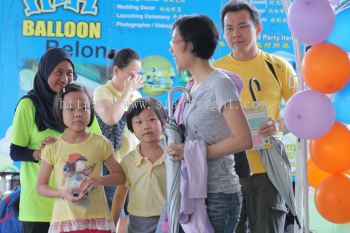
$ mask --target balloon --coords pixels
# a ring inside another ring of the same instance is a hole
[[[311,189],[308,193],[308,197],[309,211],[308,209],[309,217],[309,227],[310,233],[331,233],[332,231],[333,226],[338,224],[336,224],[332,223],[323,218],[319,213],[315,205],[315,191]]]
[[[307,163],[307,169],[308,181],[309,185],[316,189],[321,182],[326,178],[330,176],[332,174],[323,171],[315,165],[315,163],[311,160],[313,159],[309,159]]]
[[[337,5],[338,4],[340,0],[328,0],[330,4],[335,5]]]
[[[342,10],[336,14],[336,17],[334,26],[329,36],[326,40],[328,42],[333,43],[339,46],[343,49],[348,52],[350,52],[350,39],[349,41],[350,35],[350,27],[348,26],[350,21],[350,7],[347,7]]]
[[[315,196],[315,204],[318,211],[324,218],[331,222],[340,224],[350,222],[350,178],[345,175],[332,175],[321,182],[316,191]]]
[[[301,69],[303,78],[306,83],[310,88],[323,93],[333,93],[343,88],[350,79],[350,62],[347,53],[338,46],[330,43],[324,43],[313,46],[306,53],[303,59]]]
[[[287,19],[288,25],[291,31],[292,35],[299,39],[302,42],[311,45],[317,44],[325,41],[331,32],[333,28],[335,21],[335,13],[333,9],[327,0],[295,0],[291,5],[288,11]]]
[[[325,95],[315,91],[311,90],[305,90],[307,91],[302,91],[295,94],[289,99],[286,105],[285,112],[285,122],[287,127],[290,132],[299,137],[305,139],[311,139],[319,137],[326,133],[329,129],[330,130],[335,120],[335,112],[332,105],[331,100]]]
[[[317,167],[328,173],[341,173],[350,169],[350,132],[348,128],[344,125],[338,122],[335,122],[331,130],[321,137],[313,140],[310,143],[310,152],[311,158]]]
[[[310,232],[317,233],[349,233],[350,231],[350,223],[344,224],[335,224],[324,219],[318,212],[315,206],[315,200],[314,202],[315,196],[313,190],[310,190],[308,194],[309,204],[309,228]]]
[[[336,120],[341,122],[345,124],[350,124],[350,81],[345,87],[338,92],[334,94],[332,99],[333,105],[335,109],[336,113]]]

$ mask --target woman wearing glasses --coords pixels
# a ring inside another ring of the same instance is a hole
[[[219,34],[217,28],[209,17],[202,15],[192,15],[178,19],[173,25],[173,30],[170,51],[175,61],[178,71],[188,70],[191,74],[194,81],[190,91],[191,95],[191,101],[185,104],[182,116],[185,128],[185,144],[171,144],[165,150],[173,156],[173,160],[187,160],[196,156],[198,164],[203,157],[207,167],[207,182],[202,184],[207,189],[206,208],[203,208],[207,213],[215,233],[230,233],[234,232],[239,219],[242,202],[241,190],[238,177],[234,167],[234,154],[252,147],[252,138],[249,127],[241,106],[236,86],[226,74],[212,66],[209,61],[213,54],[217,45]],[[201,146],[201,150],[190,153],[192,144]],[[182,223],[182,228],[191,227],[186,222],[187,226]],[[194,169],[198,169],[198,165],[194,164]],[[191,165],[186,162],[187,168]]]
[[[41,149],[46,144],[51,143],[64,131],[53,118],[53,103],[56,94],[69,83],[77,78],[71,57],[64,49],[58,48],[52,48],[43,55],[40,61],[37,72],[34,79],[34,85],[33,89],[20,99],[16,107],[14,118],[11,138],[10,155],[14,161],[22,161],[20,170],[21,192],[20,197],[19,220],[22,221],[22,232],[27,233],[48,233],[53,205],[53,199],[40,196],[36,190],[36,184],[40,166],[41,154]],[[93,132],[100,133],[96,119],[92,127],[90,127]]]
[[[95,108],[103,135],[112,141],[117,159],[120,162],[123,157],[131,151],[135,149],[138,142],[137,138],[125,127],[126,124],[125,113],[131,103],[135,100],[141,97],[141,94],[136,90],[141,87],[143,82],[140,71],[141,71],[141,58],[135,51],[129,48],[125,48],[118,51],[112,50],[108,53],[108,58],[113,60],[113,65],[112,67],[113,75],[112,79],[105,84],[96,88],[93,96]],[[127,220],[124,216],[123,206],[127,195],[127,190],[122,187],[118,187],[117,193],[114,187],[105,187],[106,197],[111,208],[113,198],[112,216],[116,224],[117,224],[119,217],[123,217],[118,224],[119,232],[124,232],[124,228]],[[104,171],[108,171],[104,167]]]

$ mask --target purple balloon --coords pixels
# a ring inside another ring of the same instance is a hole
[[[243,88],[244,84],[241,78],[237,75],[229,71],[224,69],[219,69],[223,72],[232,80],[236,87],[239,93],[241,93],[241,91]]]
[[[335,5],[339,4],[340,0],[328,0],[330,4]]]
[[[285,122],[288,129],[292,133],[300,138],[305,139],[314,139],[319,137],[323,135],[331,129],[335,120],[335,111],[333,107],[330,99],[325,95],[320,93],[313,90],[305,90],[297,93],[291,97],[288,101],[286,105],[285,114]]]
[[[290,28],[292,35],[299,39],[303,43],[311,45],[317,44],[325,41],[331,32],[335,23],[335,13],[328,0],[295,0],[291,5],[289,9],[287,19],[289,28]]]

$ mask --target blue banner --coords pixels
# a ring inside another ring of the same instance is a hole
[[[107,59],[106,55],[110,49],[118,49],[129,47],[137,51],[143,59],[142,71],[145,79],[144,86],[140,91],[144,95],[151,95],[156,97],[166,106],[167,91],[174,86],[185,85],[190,77],[187,72],[178,73],[169,50],[172,23],[179,17],[190,14],[206,14],[216,22],[222,34],[220,22],[220,8],[228,1],[220,0],[203,1],[197,0],[56,0],[2,0],[0,7],[0,23],[2,30],[0,38],[0,131],[0,171],[13,171],[18,170],[18,164],[13,165],[13,161],[9,158],[10,130],[15,107],[20,97],[32,88],[33,79],[37,69],[38,62],[42,54],[50,47],[61,47],[71,52],[78,76],[78,82],[83,84],[91,90],[111,78],[111,61]],[[263,31],[259,39],[259,47],[267,51],[272,52],[284,57],[293,64],[294,61],[292,39],[286,23],[286,17],[282,6],[278,0],[257,0],[251,1],[259,10],[262,16]],[[222,37],[213,59],[226,55],[230,50]]]

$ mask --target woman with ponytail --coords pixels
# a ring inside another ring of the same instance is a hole
[[[142,95],[136,90],[141,87],[143,81],[141,75],[141,59],[137,52],[129,48],[125,48],[118,51],[112,49],[108,54],[108,58],[113,60],[112,70],[113,74],[112,78],[105,84],[96,88],[94,92],[93,99],[97,116],[103,135],[112,141],[118,162],[120,162],[123,157],[131,151],[135,149],[138,142],[137,138],[125,127],[126,123],[125,118],[125,113],[131,103]],[[118,189],[115,193],[115,188],[111,187],[105,187],[106,196],[109,204],[112,209],[112,216],[116,224],[117,224],[119,218],[124,216],[123,206],[127,195],[127,190],[122,187],[118,187]],[[124,228],[126,225],[127,218],[121,218],[121,220],[117,227],[117,228]],[[123,229],[122,229],[118,232],[123,232]],[[112,203],[113,199],[113,207],[111,207]]]

